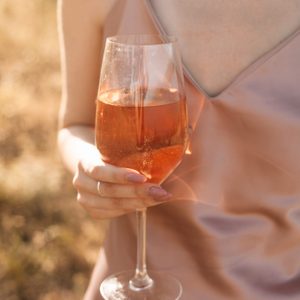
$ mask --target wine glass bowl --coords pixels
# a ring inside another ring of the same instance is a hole
[[[167,36],[151,35],[112,36],[106,40],[102,66],[97,100],[95,134],[97,147],[101,155],[102,160],[112,165],[134,169],[146,176],[148,182],[159,184],[165,180],[181,161],[187,145],[187,114],[180,57],[175,39]],[[137,225],[138,230],[137,239],[138,248],[137,255],[137,266],[135,272],[123,272],[108,277],[101,285],[101,294],[106,299],[157,299],[173,300],[179,298],[181,294],[181,286],[178,280],[165,273],[154,272],[148,275],[146,265],[146,209],[137,212]]]
[[[114,165],[131,168],[140,172],[147,177],[149,182],[161,183],[178,164],[181,160],[185,150],[186,144],[186,114],[184,108],[185,102],[181,100],[177,90],[158,89],[154,90],[148,90],[145,88],[141,91],[143,99],[143,103],[135,103],[136,98],[132,91],[123,89],[119,90],[112,90],[99,94],[97,106],[97,114],[96,137],[97,145],[103,160]]]

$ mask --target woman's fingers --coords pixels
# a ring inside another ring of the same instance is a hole
[[[149,183],[141,184],[117,184],[106,182],[96,181],[82,173],[77,173],[73,180],[73,184],[77,190],[84,192],[91,193],[97,195],[101,197],[124,198],[130,198],[137,197],[135,198],[143,197],[151,197],[156,198],[167,197],[169,194],[164,190],[160,186]]]
[[[104,197],[100,198],[95,195],[86,193],[78,193],[77,199],[79,203],[83,206],[88,209],[99,209],[108,211],[109,210],[120,210],[124,211],[128,210],[130,211],[143,208],[152,204],[152,200],[145,198],[114,198],[108,197],[110,198]]]
[[[158,185],[154,185],[150,183],[142,184],[121,185],[98,181],[96,189],[97,194],[101,197],[122,198],[148,198],[150,197],[158,199],[170,195]]]
[[[88,160],[83,160],[79,162],[78,169],[80,169],[92,178],[98,181],[110,182],[115,183],[129,183],[127,182],[136,183],[141,183],[146,182],[147,178],[141,174],[134,170],[126,168],[122,168],[118,167],[102,162],[96,165],[92,162]]]
[[[169,196],[160,198],[159,201],[153,199],[149,197],[142,198],[112,198],[102,197],[100,198],[96,195],[88,193],[78,193],[77,198],[78,202],[88,211],[91,216],[95,217],[97,215],[100,219],[100,215],[102,215],[101,219],[102,218],[108,218],[111,216],[116,216],[131,212],[140,209],[156,205],[159,203],[165,202],[169,200]]]
[[[86,161],[82,161],[78,164],[78,168],[73,180],[73,184],[77,191],[77,200],[93,218],[109,218],[119,216],[136,210],[155,205],[167,201],[171,198],[170,194],[158,185],[146,182],[146,177],[131,169],[116,167],[102,162],[98,163]]]

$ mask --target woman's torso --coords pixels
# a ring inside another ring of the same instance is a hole
[[[150,268],[168,271],[176,274],[184,284],[183,300],[206,299],[237,299],[241,300],[298,299],[300,295],[300,260],[298,256],[300,248],[300,190],[298,182],[300,174],[300,164],[297,160],[297,154],[300,150],[300,84],[300,61],[299,20],[299,1],[240,1],[236,3],[201,1],[151,1],[129,0],[115,2],[104,28],[104,35],[135,33],[154,33],[161,30],[178,36],[186,68],[186,85],[191,122],[194,128],[192,140],[192,154],[186,157],[176,171],[164,185],[178,199],[193,200],[198,202],[181,201],[156,207],[149,210],[148,261]],[[134,215],[129,215],[112,221],[105,247],[105,252],[109,267],[108,273],[134,267],[135,255],[135,236]],[[124,250],[119,252],[121,246]]]
[[[130,0],[116,1],[109,2],[111,13],[107,19],[112,28],[111,33],[118,30],[125,33],[138,33],[153,32],[153,25],[149,18],[148,13],[145,9],[145,5],[150,7],[161,26],[166,33],[177,36],[181,46],[181,51],[184,62],[199,84],[209,95],[216,95],[222,90],[244,69],[254,61],[296,31],[300,26],[300,0],[294,0],[290,1],[276,0],[250,1],[227,1],[191,0],[187,1],[175,0],[154,0],[150,1],[146,0],[134,1]],[[130,13],[133,18],[122,23],[124,19],[131,18]],[[118,20],[113,19],[113,15],[117,15]],[[127,11],[123,14],[124,7]]]

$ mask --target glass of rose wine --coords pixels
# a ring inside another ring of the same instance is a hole
[[[155,35],[133,35],[129,36],[117,36],[107,38],[103,57],[97,101],[96,122],[96,144],[103,160],[107,163],[117,166],[135,169],[145,176],[148,182],[161,184],[179,164],[185,152],[187,144],[187,115],[181,62],[176,40],[171,37]],[[146,260],[146,209],[137,210],[137,262],[135,271],[124,271],[110,276],[103,281],[100,287],[101,294],[105,300],[113,299],[150,300],[159,299],[170,300],[179,299],[183,291],[180,282],[168,273],[156,271],[147,273]]]

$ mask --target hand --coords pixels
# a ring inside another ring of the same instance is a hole
[[[170,200],[171,194],[164,190],[158,185],[150,183],[146,183],[147,178],[136,171],[131,169],[117,167],[100,161],[96,163],[91,161],[83,160],[79,162],[77,170],[72,183],[77,190],[77,200],[92,217],[100,219],[110,218],[126,214],[142,208],[153,206]]]

